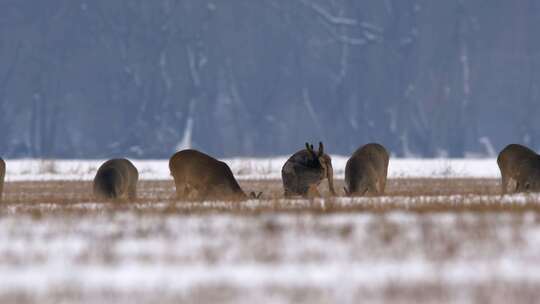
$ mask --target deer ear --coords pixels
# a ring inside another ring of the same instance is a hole
[[[322,156],[324,153],[324,147],[322,142],[319,142],[319,147],[318,156]]]
[[[313,145],[310,145],[310,144],[306,142],[306,149],[309,153],[311,155],[314,157],[316,156],[315,152],[313,150]]]

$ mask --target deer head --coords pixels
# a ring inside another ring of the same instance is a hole
[[[317,159],[320,164],[322,169],[323,169],[322,176],[327,178],[330,192],[334,195],[336,194],[333,183],[333,169],[331,159],[328,155],[324,153],[324,147],[322,142],[319,142],[319,148],[317,152],[315,152],[312,145],[306,143],[306,149],[314,159]]]

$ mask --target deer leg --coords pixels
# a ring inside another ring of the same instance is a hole
[[[136,197],[136,186],[134,185],[130,185],[128,191],[128,197],[130,200],[134,200]]]
[[[516,180],[515,184],[515,188],[513,192],[514,193],[522,192],[523,189],[521,189],[522,185],[522,183],[520,183],[520,182]]]
[[[185,186],[183,185],[178,185],[177,184],[176,189],[177,198],[181,199],[185,197],[186,195]]]
[[[374,196],[378,194],[377,183],[372,183],[370,182],[367,187],[365,193],[370,196]]]
[[[319,197],[321,196],[317,188],[317,185],[310,185],[307,191],[307,197],[311,198],[315,197]]]
[[[382,181],[381,179],[377,179],[375,183],[374,182],[374,187],[373,187],[375,191],[374,191],[376,195],[381,195],[383,191]]]
[[[284,196],[287,198],[293,196],[293,194],[290,190],[286,188],[284,191]]]
[[[176,177],[173,176],[174,178],[175,187],[176,191],[176,198],[180,199],[184,197],[185,195],[185,183],[180,180]]]
[[[378,185],[378,195],[383,195],[384,193],[384,182],[383,180],[379,180]]]
[[[387,178],[387,174],[386,171],[384,176],[382,176],[381,180],[382,186],[381,191],[381,195],[384,195],[385,191],[386,193]]]
[[[188,198],[191,200],[205,200],[209,193],[207,192],[209,191],[202,191],[201,189],[194,187],[190,187],[186,189],[188,193]]]
[[[369,193],[368,192],[370,188],[365,182],[364,180],[359,180],[355,181],[356,184],[354,190],[355,188],[355,191],[350,193],[351,196],[364,196]]]
[[[177,198],[180,199],[191,199],[191,195],[192,197],[194,193],[193,192],[194,189],[189,185],[183,183],[178,185],[177,186]]]
[[[501,191],[502,195],[506,194],[508,180],[505,175],[502,175],[501,178]]]
[[[364,196],[369,194],[369,189],[370,188],[366,187],[364,188],[359,192],[360,194],[360,196]]]

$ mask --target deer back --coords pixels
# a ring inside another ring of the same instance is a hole
[[[314,183],[319,182],[324,178],[324,174],[323,169],[318,159],[305,149],[296,152],[286,161],[282,169],[282,173],[284,171],[287,173],[295,175],[299,178],[304,179],[308,183]]]
[[[515,177],[518,175],[520,168],[524,168],[520,163],[526,160],[531,159],[537,158],[537,154],[532,150],[524,146],[517,144],[510,144],[503,149],[499,154],[497,160],[498,165],[503,176]]]
[[[330,156],[324,153],[324,148],[322,143],[320,142],[318,151],[313,150],[313,145],[306,143],[306,149],[299,150],[290,157],[285,163],[282,168],[282,179],[286,197],[287,196],[292,195],[306,195],[309,190],[320,184],[321,181],[326,178],[328,179],[329,189],[332,194],[335,194],[333,183],[333,170]]]
[[[352,194],[359,192],[362,194],[369,190],[379,193],[382,193],[386,181],[388,168],[389,158],[388,152],[381,144],[371,143],[358,148],[352,155],[347,162],[345,169],[345,182],[347,187],[346,192]]]
[[[199,193],[204,193],[204,198],[230,198],[234,199],[247,197],[236,180],[231,170],[227,164],[197,150],[188,149],[178,152],[172,156],[169,162],[169,166],[171,174],[174,178],[177,189],[180,187],[194,189]]]
[[[99,168],[94,180],[94,191],[95,195],[101,198],[115,199],[120,198],[134,198],[136,190],[136,185],[138,181],[138,172],[135,166],[128,159],[111,159],[106,162]]]

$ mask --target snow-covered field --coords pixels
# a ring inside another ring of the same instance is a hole
[[[59,205],[13,206],[2,211],[0,219],[0,303],[313,303],[533,303],[538,299],[540,283],[540,216],[537,212],[511,213],[412,213],[399,211],[384,213],[264,213],[206,212],[193,214],[167,211],[166,204],[139,204],[117,211],[106,204],[76,204],[64,212]]]
[[[172,199],[174,189],[165,160],[134,160],[142,176],[136,202],[123,203],[97,202],[91,196],[90,181],[101,161],[55,160],[8,160],[7,182],[0,212],[0,303],[526,303],[536,303],[540,293],[540,194],[499,195],[498,170],[495,160],[431,160],[391,159],[387,196],[371,198],[283,199],[281,195],[280,170],[285,158],[268,159],[226,159],[244,188],[264,192],[266,199],[241,202],[183,202]],[[333,156],[337,180],[342,178],[346,158]]]
[[[419,178],[444,178],[463,177],[486,178],[500,178],[500,173],[495,159],[391,159],[389,166],[389,178],[398,178],[414,177]],[[7,174],[6,179],[10,181],[33,180],[91,180],[94,176],[97,169],[104,160],[7,160]],[[224,160],[231,168],[237,179],[281,179],[280,170],[287,158],[282,156],[274,158],[236,158]],[[169,172],[167,160],[133,160],[141,175],[141,179],[164,180],[171,178]],[[343,178],[347,157],[332,155],[335,178]]]

